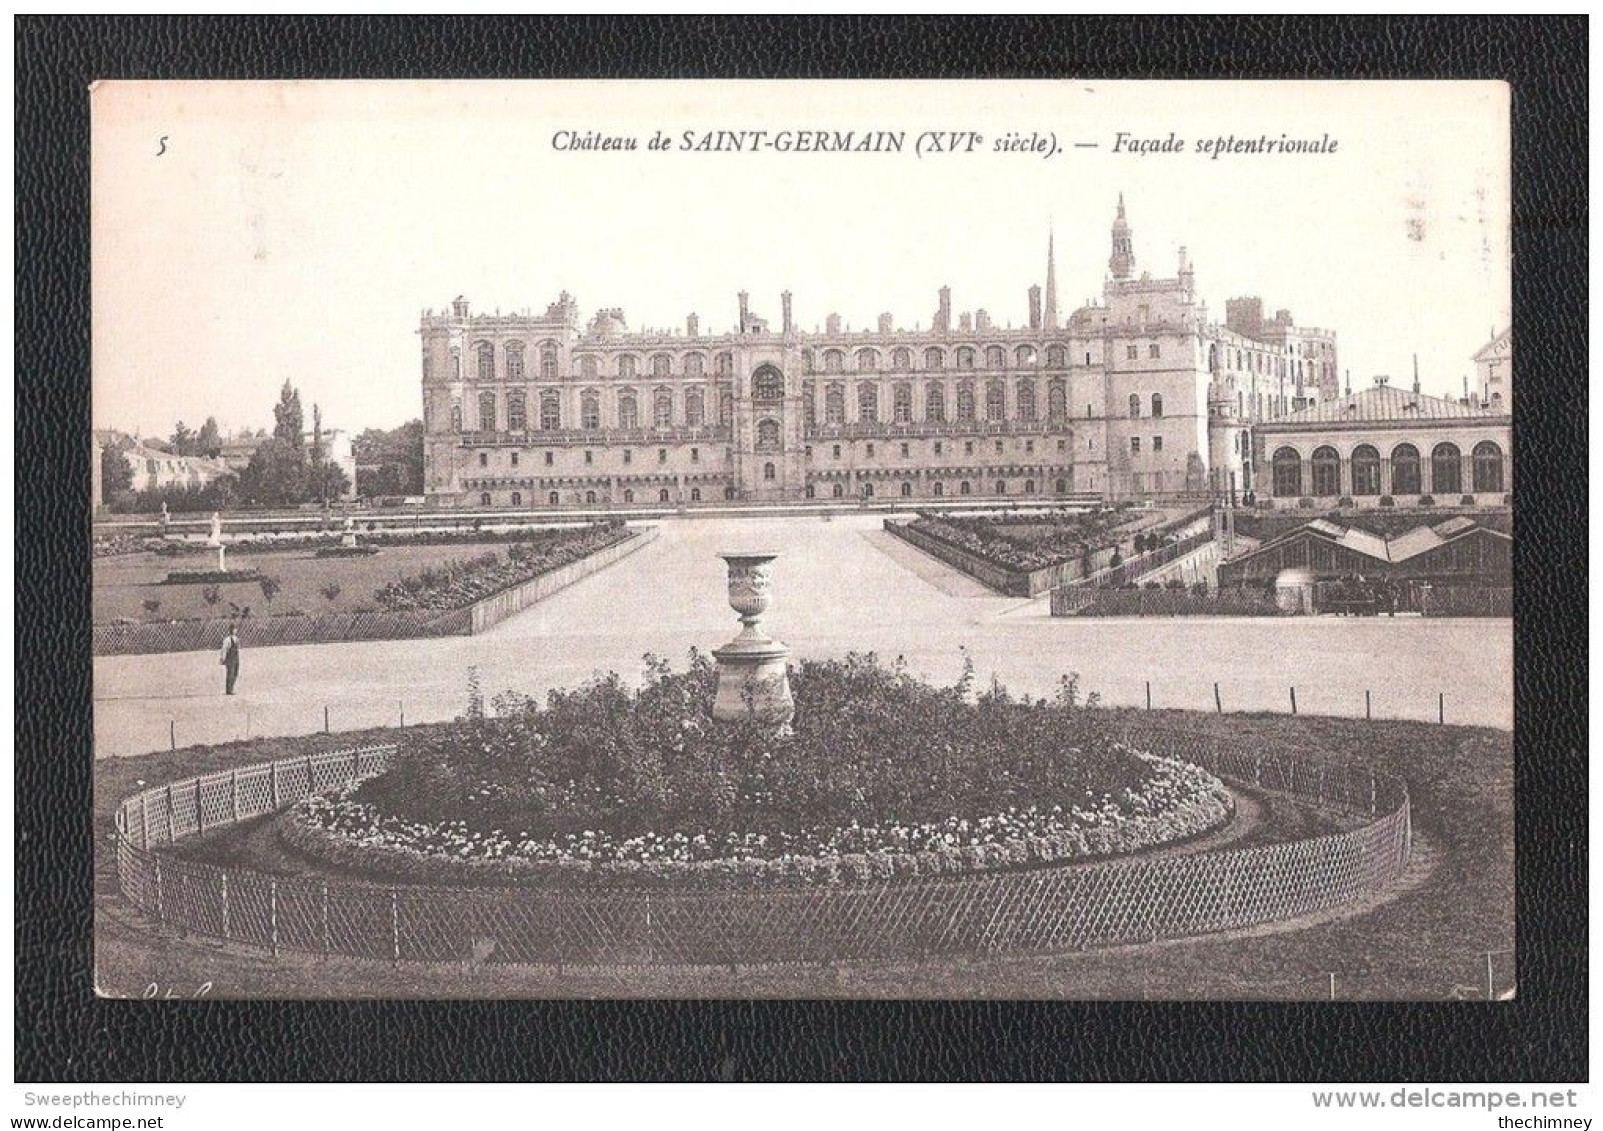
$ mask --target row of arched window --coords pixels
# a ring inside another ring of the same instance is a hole
[[[849,355],[855,372],[877,372],[887,367],[895,373],[913,370],[915,353],[912,349],[900,347],[884,353],[875,347],[863,347]],[[984,348],[983,354],[973,346],[960,346],[949,353],[954,368],[961,370],[974,370],[983,355],[985,369],[1000,370],[1009,367],[1009,354],[1003,346],[995,345]],[[848,351],[832,348],[818,354],[810,349],[803,351],[803,367],[809,372],[837,373],[846,371]],[[948,350],[933,346],[922,350],[922,370],[941,371],[948,369]],[[1034,345],[1020,345],[1012,351],[1012,366],[1019,368],[1035,368],[1039,363],[1041,355]],[[1067,368],[1067,353],[1062,345],[1047,348],[1045,356],[1047,368]]]
[[[676,371],[674,354],[660,352],[642,357],[629,354],[619,355],[612,361],[608,375],[623,380],[632,380],[647,372],[652,378],[665,378],[676,374],[690,378],[700,378],[708,373],[708,356],[697,351],[683,355]],[[501,379],[508,381],[523,381],[527,375],[525,343],[514,340],[500,345],[503,364]],[[496,363],[497,345],[487,340],[479,340],[471,347],[475,362],[475,373],[478,381],[491,382],[499,379]],[[557,342],[547,340],[537,345],[538,377],[542,380],[556,380],[559,375],[560,352]],[[583,380],[597,380],[603,376],[603,358],[596,354],[579,354],[574,361],[574,373]],[[733,353],[725,351],[711,357],[712,371],[717,376],[732,377],[734,369]],[[430,367],[425,356],[425,377],[430,376]]]
[[[1305,490],[1303,461],[1297,449],[1282,446],[1274,453],[1271,463],[1272,489],[1276,497],[1312,496],[1317,497],[1439,494],[1445,496],[1464,494],[1461,449],[1448,441],[1434,446],[1429,459],[1430,483],[1428,490],[1423,483],[1421,453],[1412,443],[1395,446],[1390,455],[1390,487],[1383,483],[1381,456],[1375,447],[1363,444],[1354,449],[1350,458],[1348,490],[1343,489],[1342,460],[1336,449],[1327,445],[1315,449],[1308,462],[1308,482]],[[1498,444],[1490,440],[1477,443],[1471,457],[1471,489],[1473,493],[1502,493],[1505,489],[1504,453]]]
[[[597,505],[611,500],[603,499],[594,488],[575,493],[571,501],[576,504]],[[956,483],[956,494],[966,497],[982,493],[988,484],[963,480]],[[858,493],[864,498],[876,498],[876,485],[872,482],[863,482]],[[621,504],[630,505],[638,502],[634,488],[624,488],[621,493]],[[902,480],[898,486],[900,497],[912,497],[915,493],[914,483]],[[1009,481],[997,480],[994,484],[993,494],[1004,497],[1010,493]],[[1035,479],[1025,479],[1022,485],[1022,495],[1034,495],[1039,492]],[[1059,477],[1052,487],[1057,494],[1067,494],[1070,489],[1069,479]],[[507,504],[515,507],[525,505],[522,491],[512,491],[507,498]],[[656,501],[664,505],[672,501],[672,491],[665,487],[657,490]],[[933,497],[946,497],[946,483],[937,480],[930,486]],[[831,497],[845,498],[846,486],[837,481],[831,485]],[[688,493],[689,501],[695,503],[704,501],[701,487],[691,487]],[[561,493],[552,490],[547,495],[548,506],[561,506]],[[776,479],[775,465],[769,463],[764,465],[764,480],[771,481]],[[481,492],[480,505],[494,506],[492,493]],[[805,488],[805,498],[817,498],[817,486],[809,483]],[[723,491],[724,500],[734,499],[734,488],[726,487]]]
[[[825,384],[821,419],[816,384],[810,381],[802,383],[803,408],[807,425],[836,425],[846,423],[847,385],[840,381]],[[1038,421],[1041,412],[1036,382],[1027,378],[1017,380],[1014,387],[1013,419],[1025,422]],[[856,389],[857,423],[878,423],[882,418],[882,388],[878,382],[860,382]],[[913,383],[897,382],[890,387],[889,421],[898,424],[912,423],[915,417]],[[944,423],[948,421],[947,390],[942,382],[932,381],[924,385],[923,422]],[[983,391],[984,419],[992,423],[1007,420],[1006,384],[1001,378],[986,381]],[[979,390],[973,381],[961,381],[955,388],[954,421],[971,422],[977,420]],[[1058,422],[1067,418],[1066,383],[1060,380],[1049,383],[1046,408],[1047,418]]]
[[[649,427],[668,428],[680,424],[691,427],[705,426],[709,420],[708,390],[697,387],[685,389],[680,413],[674,389],[660,386],[643,399],[632,389],[618,390],[614,396],[614,426],[620,429],[637,429],[645,427],[643,414],[649,410]],[[484,390],[478,394],[478,431],[526,431],[530,426],[528,401],[524,390],[515,388],[506,393],[504,421],[498,415],[497,397],[494,391]],[[537,397],[535,425],[540,431],[554,431],[563,428],[562,398],[556,390],[544,390]],[[603,427],[602,406],[603,394],[598,390],[586,390],[579,397],[579,428],[596,431]],[[721,396],[714,390],[721,424],[727,427],[733,422],[733,402],[727,391]],[[453,405],[453,429],[462,431],[461,406]]]

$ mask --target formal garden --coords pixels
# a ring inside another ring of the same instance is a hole
[[[1085,510],[960,515],[924,512],[911,522],[886,519],[885,530],[971,575],[998,592],[1018,596],[1035,596],[1057,586],[1143,563],[1159,563],[1204,539],[1208,508],[1137,507],[1122,504]]]
[[[344,557],[318,556],[341,542],[339,532],[267,534],[228,540],[227,565],[238,580],[215,574],[199,584],[168,584],[169,575],[214,566],[216,551],[200,541],[120,535],[97,544],[91,612],[95,624],[165,623],[235,617],[313,616],[418,609],[456,609],[578,560],[629,537],[621,522],[520,531],[390,531],[360,534],[361,543],[382,552]]]
[[[1201,834],[1229,820],[1234,804],[1219,780],[1193,764],[1153,756],[1119,741],[1096,702],[1084,702],[1070,679],[1052,701],[1015,698],[999,687],[974,689],[971,672],[953,687],[936,687],[870,655],[801,663],[792,674],[797,713],[789,728],[711,719],[717,674],[707,658],[695,653],[684,672],[651,660],[643,686],[631,689],[615,673],[539,702],[513,694],[498,696],[491,711],[475,696],[458,724],[406,736],[383,775],[309,798],[291,813],[282,832],[292,846],[343,873],[471,883],[726,885],[730,883],[804,885],[952,874],[1061,862],[1143,850]]]
[[[1083,701],[1071,679],[1051,701],[1021,699],[970,680],[939,688],[865,655],[793,668],[797,712],[790,730],[702,722],[713,683],[705,660],[679,672],[655,660],[635,689],[608,675],[534,703],[518,695],[471,696],[456,722],[357,734],[265,739],[97,764],[97,818],[119,843],[96,881],[132,902],[102,918],[101,944],[123,979],[219,978],[231,994],[332,991],[331,970],[345,988],[426,984],[447,993],[583,993],[617,961],[663,991],[708,993],[739,984],[790,994],[848,985],[871,995],[882,977],[930,991],[1132,996],[1161,981],[1167,996],[1323,996],[1335,970],[1344,996],[1476,994],[1491,952],[1498,991],[1508,984],[1507,856],[1507,735],[1429,724],[1119,711]],[[1223,929],[1224,935],[1168,945],[1159,970],[1144,946],[1079,956],[1074,938],[1141,941]],[[1412,822],[1428,839],[1424,863],[1403,878]],[[1396,782],[1373,773],[1408,773],[1413,804],[1397,810]],[[1287,929],[1229,932],[1226,926],[1291,917]],[[997,948],[1045,953],[986,960]],[[1471,875],[1486,899],[1460,898]],[[852,965],[856,953],[894,963]]]

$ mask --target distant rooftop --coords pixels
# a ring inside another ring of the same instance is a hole
[[[1277,418],[1270,424],[1333,423],[1367,423],[1470,418],[1495,418],[1505,414],[1495,410],[1388,385],[1377,384],[1364,390],[1321,402]]]

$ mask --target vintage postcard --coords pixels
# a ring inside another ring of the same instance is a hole
[[[1086,82],[105,82],[92,91],[96,986],[110,998],[744,997],[1373,1000],[1515,997],[1512,633],[1513,498],[1509,88],[1494,82]]]

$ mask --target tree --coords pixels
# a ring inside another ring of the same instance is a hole
[[[392,430],[368,429],[359,434],[353,442],[353,450],[358,466],[357,492],[365,497],[388,495],[417,495],[423,493],[423,467],[424,435],[422,421],[412,420]]]
[[[176,423],[171,442],[173,453],[182,456],[192,456],[197,454],[196,434],[180,420]]]
[[[239,492],[246,502],[269,507],[297,505],[307,497],[307,467],[301,451],[276,436],[262,442],[253,454],[249,463],[239,476]]]
[[[120,493],[131,489],[133,481],[133,470],[126,456],[117,448],[109,445],[101,450],[101,467],[102,499],[109,501]]]
[[[281,390],[279,401],[274,407],[275,426],[273,435],[298,454],[304,451],[304,420],[299,393],[287,379]]]
[[[325,463],[325,456],[321,424],[320,406],[314,402],[313,411],[312,445],[310,456],[312,490],[319,501],[326,506],[329,496],[326,477],[324,473]]]
[[[215,417],[209,416],[196,435],[195,441],[197,454],[209,457],[215,457],[219,455],[221,450],[221,437],[219,428]]]
[[[351,486],[349,476],[339,464],[325,461],[320,468],[310,471],[307,487],[307,499],[315,498],[325,503],[330,499],[343,498],[349,491]]]

